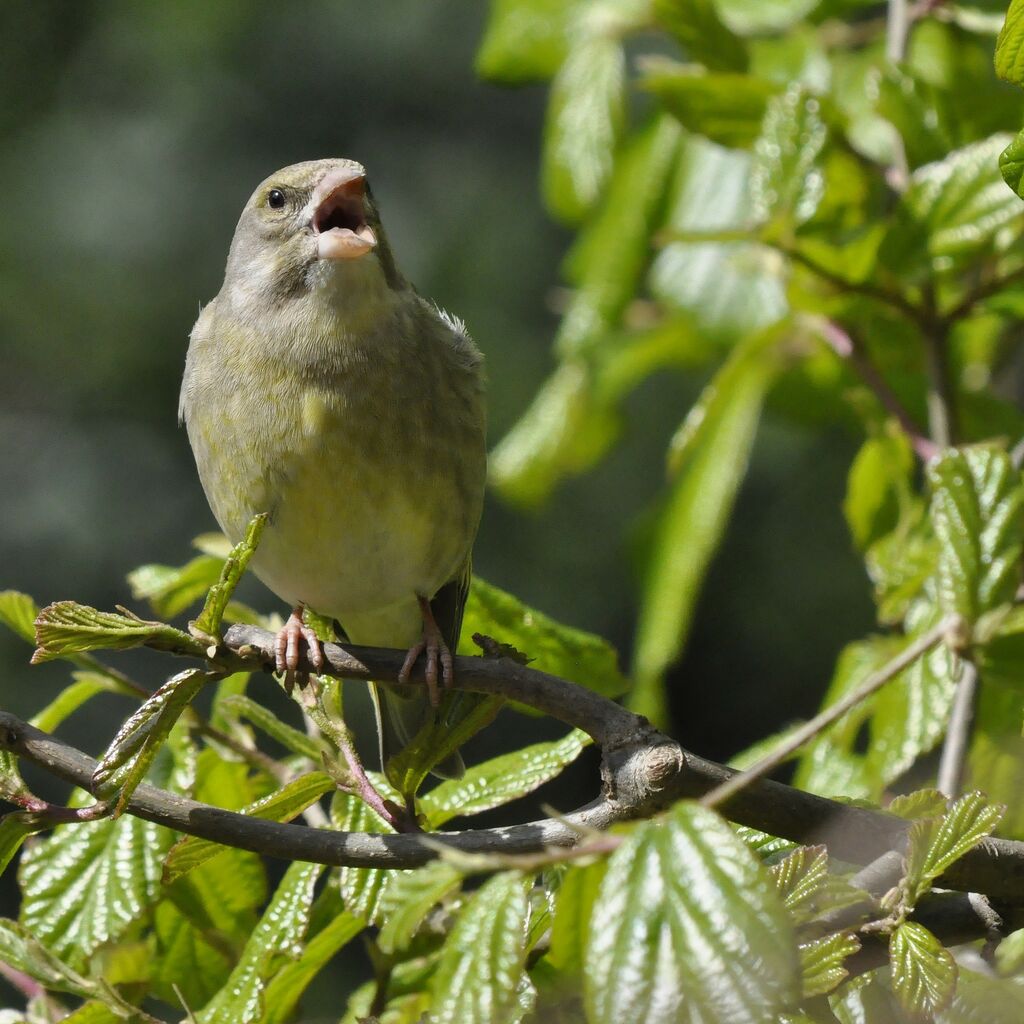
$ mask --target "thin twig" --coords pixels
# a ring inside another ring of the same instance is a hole
[[[815,326],[824,339],[837,354],[851,364],[864,382],[875,395],[881,405],[899,424],[915,452],[924,463],[939,453],[939,446],[925,436],[898,397],[875,366],[859,341],[834,322],[821,318],[814,318]]]
[[[704,806],[712,807],[724,802],[752,783],[770,773],[806,743],[874,693],[934,646],[950,636],[960,632],[961,622],[958,616],[950,616],[922,635],[860,686],[810,720],[749,769],[737,774],[702,797],[701,802]]]
[[[953,707],[941,755],[937,779],[937,787],[943,794],[952,799],[959,795],[962,787],[966,761],[978,697],[978,670],[970,659],[965,658],[962,662],[961,676],[957,683]]]

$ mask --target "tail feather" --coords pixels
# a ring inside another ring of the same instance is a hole
[[[390,758],[409,745],[421,728],[432,720],[438,713],[430,704],[419,687],[400,688],[411,692],[406,697],[397,686],[389,684],[370,683],[377,723],[381,764],[382,770]],[[460,753],[455,752],[432,768],[432,773],[443,779],[457,779],[463,777],[465,766]]]

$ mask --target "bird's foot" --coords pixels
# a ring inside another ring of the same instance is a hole
[[[420,640],[409,649],[398,677],[399,682],[407,683],[412,670],[421,653],[426,655],[425,677],[431,705],[436,708],[440,704],[439,677],[446,690],[453,685],[454,673],[452,652],[446,643],[433,615],[428,598],[418,596],[423,622],[423,632]]]
[[[303,689],[309,681],[309,673],[299,669],[302,644],[306,644],[308,661],[318,672],[324,666],[323,647],[314,630],[303,622],[303,606],[300,604],[293,610],[285,624],[276,636],[274,645],[276,670],[284,675],[284,688],[290,696],[296,683]]]

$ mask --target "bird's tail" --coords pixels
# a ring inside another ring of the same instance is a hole
[[[444,712],[432,707],[422,687],[400,687],[387,684],[371,683],[371,691],[377,722],[382,770],[387,764],[389,759],[407,747],[422,728]],[[457,751],[443,759],[431,769],[431,773],[442,779],[460,779],[466,770],[461,754]]]

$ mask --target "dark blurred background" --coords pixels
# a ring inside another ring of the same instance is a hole
[[[473,62],[487,5],[444,0],[295,2],[281,6],[229,0],[156,4],[6,0],[0,55],[0,177],[7,197],[0,222],[0,338],[4,370],[0,418],[0,586],[26,590],[42,603],[66,597],[102,607],[132,602],[124,575],[142,562],[183,563],[190,555],[189,538],[214,526],[174,414],[188,335],[200,305],[217,293],[235,220],[254,185],[277,167],[317,156],[352,156],[367,165],[399,262],[421,291],[465,319],[489,361],[492,441],[503,436],[551,367],[549,347],[557,319],[549,301],[570,236],[541,210],[536,177],[546,88],[503,90],[475,80]],[[769,412],[731,528],[708,579],[686,654],[671,678],[676,736],[708,757],[724,758],[817,705],[839,646],[870,627],[868,588],[838,508],[855,440],[840,433],[805,432]],[[703,382],[675,374],[649,380],[631,401],[625,438],[596,472],[564,485],[539,513],[523,514],[490,500],[474,558],[479,573],[567,623],[602,633],[628,657],[637,600],[635,560],[663,478],[666,442]],[[67,678],[67,667],[28,668],[28,648],[4,631],[0,636],[0,705],[27,716],[51,698]],[[111,700],[91,703],[62,732],[97,753],[129,709]],[[130,664],[155,688],[168,663],[144,659]],[[522,735],[551,735],[548,725],[525,719]],[[256,585],[248,594],[265,610],[276,601]],[[573,783],[592,789],[585,773]]]

